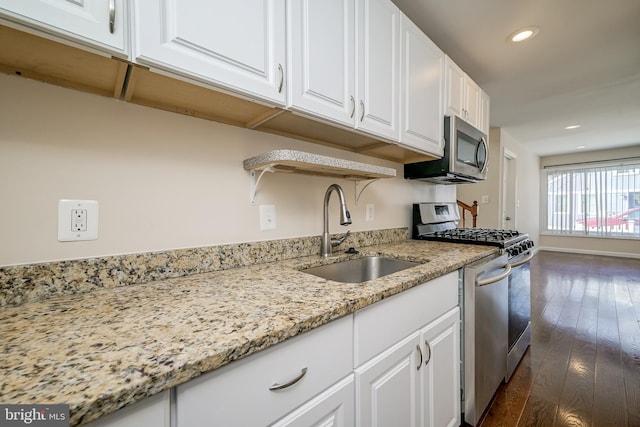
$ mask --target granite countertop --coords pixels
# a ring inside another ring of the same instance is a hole
[[[4,308],[0,314],[2,352],[0,398],[1,403],[68,403],[70,407],[70,425],[82,424],[229,363],[355,311],[380,300],[450,272],[496,251],[493,247],[407,240],[402,242],[361,248],[360,255],[337,255],[326,260],[313,256],[158,281],[145,284],[97,290],[85,294],[55,297],[45,301]],[[424,264],[382,278],[358,284],[332,282],[298,271],[304,268],[364,255],[387,255]]]

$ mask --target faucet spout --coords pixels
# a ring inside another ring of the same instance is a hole
[[[332,252],[332,247],[335,246],[343,242],[337,242],[334,244],[331,239],[329,233],[328,206],[331,194],[335,191],[338,195],[340,204],[340,224],[344,226],[352,224],[350,214],[347,208],[343,190],[338,184],[331,184],[328,188],[325,194],[324,201],[323,215],[324,223],[323,233],[321,247],[321,257],[328,257]]]

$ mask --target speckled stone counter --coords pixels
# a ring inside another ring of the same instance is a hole
[[[71,425],[82,424],[275,344],[461,267],[494,252],[492,247],[406,240],[401,242],[360,248],[360,255],[340,255],[324,260],[315,255],[263,264],[160,280],[145,284],[98,289],[78,295],[61,295],[43,301],[3,308],[0,314],[0,340],[2,348],[0,403],[66,403],[70,405]],[[373,254],[387,255],[418,262],[422,265],[371,281],[358,284],[332,282],[298,271],[307,267]]]

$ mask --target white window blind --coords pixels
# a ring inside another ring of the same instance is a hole
[[[546,208],[546,231],[553,234],[582,235],[605,237],[640,238],[640,159],[622,164],[590,164],[548,168],[542,175],[546,182],[547,193]]]

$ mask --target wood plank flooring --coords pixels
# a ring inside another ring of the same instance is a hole
[[[531,262],[532,335],[531,345],[509,383],[502,385],[480,425],[484,427],[572,426],[597,427],[621,426],[640,427],[640,260],[541,251]]]

